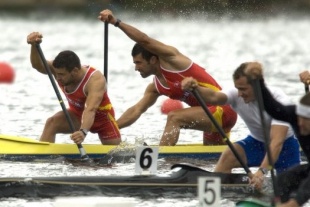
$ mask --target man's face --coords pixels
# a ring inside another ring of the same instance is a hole
[[[255,98],[252,86],[248,83],[247,78],[244,76],[234,81],[235,88],[238,89],[238,96],[242,97],[245,103],[247,103],[251,102],[255,100]]]
[[[310,133],[310,118],[306,118],[301,116],[298,116],[298,124],[300,132],[301,135],[306,136],[304,135],[309,135]]]
[[[153,74],[152,66],[151,63],[142,58],[142,56],[143,55],[139,54],[133,57],[133,61],[135,65],[135,70],[139,72],[142,78],[145,78]]]
[[[56,70],[55,68],[56,80],[62,84],[63,86],[67,86],[74,82],[73,80],[73,76],[72,74],[74,70],[71,73],[69,72],[64,68],[57,68]]]

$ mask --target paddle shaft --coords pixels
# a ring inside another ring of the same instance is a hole
[[[58,99],[64,113],[71,129],[72,133],[76,131],[75,130],[73,123],[66,107],[59,91],[56,84],[52,73],[48,65],[41,48],[39,44],[36,44],[36,48],[43,63],[45,69],[51,82]],[[80,152],[82,160],[83,159],[89,159],[89,158],[81,144],[77,144],[77,146]]]
[[[254,79],[253,81],[252,79],[252,84],[253,88],[256,98],[258,104],[261,121],[261,124],[263,129],[267,129],[263,113],[265,111],[264,106],[262,94],[259,79]],[[277,190],[275,177],[274,170],[274,166],[273,162],[269,145],[269,139],[270,141],[269,135],[269,131],[265,130],[263,130],[264,136],[264,140],[265,148],[267,155],[268,160],[270,168],[271,175],[275,198],[278,198],[278,194],[279,195]]]
[[[105,22],[104,25],[104,75],[106,79],[106,82],[108,82],[108,24],[109,26],[108,22]]]
[[[241,158],[231,142],[227,137],[224,131],[219,125],[211,113],[206,105],[197,89],[194,89],[192,92],[195,97],[214,125],[217,129],[220,134],[231,150],[246,172],[248,174],[252,174],[248,167]]]

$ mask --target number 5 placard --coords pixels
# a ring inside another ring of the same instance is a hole
[[[137,174],[156,174],[157,170],[157,166],[158,152],[159,151],[158,147],[140,146],[141,147],[137,147],[136,152],[135,172]]]
[[[220,206],[221,190],[220,192],[221,184],[221,179],[218,177],[199,177],[198,180],[198,195],[200,207],[207,207],[205,206],[212,207],[216,207]]]

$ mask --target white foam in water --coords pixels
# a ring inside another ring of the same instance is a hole
[[[137,203],[132,199],[128,198],[120,197],[119,198],[115,197],[111,198],[101,197],[59,197],[57,198],[56,198],[54,203],[53,206],[56,207],[66,207],[70,206],[79,207],[135,207]]]

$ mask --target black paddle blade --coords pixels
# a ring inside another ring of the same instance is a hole
[[[111,150],[107,155],[100,159],[99,164],[109,165],[115,163],[130,163],[134,162],[136,152],[136,148],[133,146],[126,146],[128,145],[122,146],[121,145],[116,148]]]
[[[116,163],[131,163],[135,162],[136,151],[136,147],[139,146],[149,146],[143,140],[139,140],[137,139],[135,144],[133,145],[129,143],[123,142],[119,144],[116,148],[114,148],[107,153],[104,157],[99,160],[99,164],[108,165],[110,165]]]
[[[81,157],[81,161],[84,163],[86,163],[90,165],[90,166],[94,166],[98,164],[96,162],[95,163],[93,159],[90,159],[88,155],[84,155]]]
[[[113,156],[109,155],[108,153],[107,155],[100,159],[98,163],[98,164],[103,165],[109,165],[115,162]]]
[[[132,163],[135,158],[135,153],[133,153],[130,151],[128,152],[121,152],[110,154],[108,154],[99,160],[99,164],[108,165],[115,163]]]

